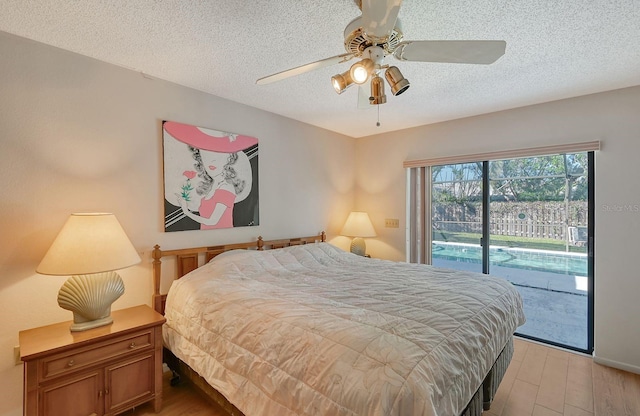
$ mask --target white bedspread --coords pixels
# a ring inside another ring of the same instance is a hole
[[[343,251],[326,242],[259,252],[242,250],[224,253],[205,265],[172,284],[167,301],[164,340],[173,353],[201,375],[247,416],[322,415],[459,415],[479,387],[501,350],[518,326],[524,323],[521,297],[506,280],[484,275],[360,257]]]

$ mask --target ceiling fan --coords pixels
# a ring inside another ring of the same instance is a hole
[[[361,59],[352,65],[348,71],[335,75],[331,79],[334,88],[339,95],[353,84],[363,85],[370,80],[371,91],[367,105],[377,105],[385,103],[384,83],[380,74],[384,69],[384,75],[394,95],[400,95],[411,86],[396,66],[390,66],[384,63],[384,59],[390,55],[401,61],[480,64],[492,64],[505,53],[506,42],[501,40],[476,40],[404,41],[398,16],[402,0],[354,0],[363,14],[347,24],[344,33],[344,45],[347,52],[342,54],[310,63],[261,78],[256,81],[259,86],[278,81],[324,67],[345,62],[355,58]]]

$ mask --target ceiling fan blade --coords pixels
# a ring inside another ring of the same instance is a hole
[[[370,40],[374,40],[378,39],[383,40],[387,38],[395,27],[402,0],[362,0],[361,4],[362,14],[362,27],[366,37]]]
[[[348,61],[354,56],[351,52],[339,55],[303,65],[295,68],[290,69],[258,79],[255,84],[263,85],[278,81],[290,77],[299,75],[313,70]]]
[[[442,41],[406,41],[399,44],[394,53],[394,57],[399,60],[404,61],[434,62],[447,63],[490,64],[494,62],[501,57],[505,53],[506,45],[506,41],[486,40],[473,40],[469,41],[446,40]]]

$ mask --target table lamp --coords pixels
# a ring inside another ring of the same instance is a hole
[[[376,233],[367,212],[351,212],[346,221],[340,234],[345,236],[354,237],[350,246],[350,251],[355,254],[362,256],[366,255],[366,245],[363,238],[376,237]]]
[[[60,307],[73,312],[73,323],[70,331],[82,331],[112,323],[111,306],[124,292],[124,285],[122,279],[114,270],[122,269],[139,263],[141,259],[114,215],[109,213],[73,213],[68,219],[39,265],[36,270],[37,273],[48,275],[71,275],[58,292],[58,303]]]

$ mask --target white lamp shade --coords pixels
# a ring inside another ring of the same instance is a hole
[[[49,275],[69,275],[90,274],[121,269],[139,263],[141,259],[115,216],[109,213],[75,213],[70,216],[36,270],[39,273]]]
[[[363,238],[376,237],[376,233],[369,217],[366,212],[351,212],[348,217],[340,234],[349,237],[361,237]]]

